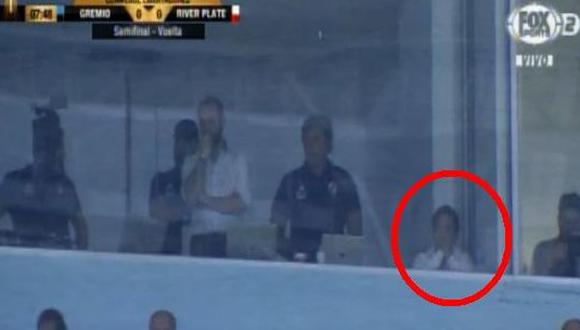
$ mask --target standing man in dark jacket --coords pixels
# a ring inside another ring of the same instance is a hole
[[[326,116],[314,115],[305,120],[302,127],[302,140],[305,158],[304,164],[284,176],[276,193],[272,207],[272,222],[278,226],[280,244],[279,249],[280,254],[290,260],[294,260],[297,253],[304,254],[308,262],[315,262],[317,253],[320,247],[323,234],[339,234],[362,235],[362,219],[360,202],[355,184],[350,175],[346,170],[333,164],[329,157],[333,146],[333,132],[330,119]]]
[[[163,247],[161,252],[168,254],[181,254],[182,248],[182,224],[190,218],[190,211],[182,195],[182,180],[190,173],[183,173],[185,170],[186,163],[190,163],[198,148],[198,128],[196,123],[192,120],[184,119],[177,123],[174,130],[174,166],[170,170],[157,173],[151,181],[149,204],[149,214],[153,218],[168,224],[167,225]]]
[[[64,160],[64,134],[60,124],[60,118],[53,109],[45,108],[36,108],[35,112],[37,117],[33,122],[33,163],[21,169],[8,173],[0,185],[0,218],[7,213],[11,218],[14,232],[19,241],[19,245],[30,247],[65,248],[73,248],[86,249],[88,245],[87,225],[83,215],[74,184],[65,173]],[[69,231],[69,223],[74,228],[75,240]]]

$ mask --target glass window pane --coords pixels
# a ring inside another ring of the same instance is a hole
[[[540,46],[538,49],[521,43],[516,46],[517,53],[522,55],[536,53],[554,56],[553,68],[517,68],[518,138],[519,159],[518,164],[518,185],[521,240],[521,258],[519,267],[524,274],[563,276],[576,276],[579,271],[575,268],[577,251],[576,244],[575,222],[580,222],[580,198],[576,195],[580,189],[577,171],[580,165],[577,148],[580,138],[577,133],[580,128],[580,117],[578,113],[579,97],[578,93],[580,66],[578,59],[578,43],[574,37],[560,37],[556,42]],[[556,5],[559,12],[563,13],[580,11],[579,3],[572,1],[557,1]]]
[[[88,230],[88,248],[93,251],[178,254],[255,259],[301,260],[392,267],[389,232],[393,212],[407,190],[423,176],[441,169],[464,169],[483,177],[507,199],[507,119],[502,111],[506,97],[500,84],[505,83],[504,50],[498,44],[505,32],[495,24],[499,6],[494,3],[418,0],[356,3],[345,2],[314,8],[309,4],[281,3],[274,11],[251,1],[243,11],[248,15],[239,25],[207,24],[207,41],[164,43],[153,41],[99,43],[88,39],[78,28],[58,25],[36,31],[50,47],[37,47],[35,34],[14,25],[2,32],[2,38],[16,45],[4,54],[17,64],[3,76],[1,95],[15,111],[1,113],[4,133],[0,170],[5,173],[31,162],[34,131],[27,129],[34,118],[29,104],[57,111],[63,136],[63,169],[75,188],[73,207],[75,215],[83,214]],[[410,266],[419,254],[439,245],[433,215],[446,204],[452,207],[461,225],[450,240],[472,259],[474,271],[491,272],[497,268],[500,232],[496,207],[478,187],[460,180],[450,180],[425,187],[408,206],[400,231],[404,262]],[[72,239],[82,240],[82,221],[68,221]],[[52,204],[40,204],[41,211],[33,220],[41,223]],[[13,201],[4,201],[11,208],[4,220],[14,218]],[[69,32],[70,40],[54,34]],[[19,188],[29,188],[27,180]]]

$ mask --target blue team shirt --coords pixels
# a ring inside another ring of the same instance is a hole
[[[349,173],[345,170],[329,162],[323,173],[319,176],[313,173],[304,165],[288,173],[283,177],[275,196],[272,208],[272,212],[290,221],[290,251],[281,251],[289,257],[296,252],[302,252],[310,254],[310,259],[319,249],[323,234],[343,234],[347,223],[348,215],[361,210],[359,198],[356,187]]]
[[[15,234],[25,237],[23,245],[35,245],[34,241],[49,239],[54,241],[56,245],[65,245],[63,247],[69,247],[71,238],[69,228],[69,223],[75,216],[81,212],[81,206],[73,183],[65,174],[57,174],[35,181],[33,175],[32,165],[6,174],[0,186],[0,203],[10,216]]]

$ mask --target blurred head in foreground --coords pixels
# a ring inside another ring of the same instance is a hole
[[[580,320],[578,319],[572,319],[565,322],[562,327],[562,330],[580,330]]]
[[[176,330],[176,319],[174,315],[170,312],[166,310],[161,310],[154,312],[151,316],[149,324],[149,330]]]
[[[65,323],[63,315],[59,311],[55,309],[47,309],[42,312],[38,318],[37,327],[38,330],[67,330],[67,327]]]

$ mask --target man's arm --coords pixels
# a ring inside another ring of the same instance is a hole
[[[163,221],[166,221],[167,217],[166,206],[162,197],[152,197],[149,201],[149,214],[150,218]]]
[[[284,255],[290,250],[288,237],[290,236],[288,223],[290,222],[289,213],[289,202],[290,204],[289,195],[289,185],[288,178],[284,177],[281,181],[273,200],[271,208],[271,217],[270,222],[277,226],[277,251],[283,255]]]
[[[72,224],[75,231],[76,237],[76,241],[78,249],[85,250],[88,248],[88,228],[86,220],[82,213],[79,212],[73,216],[72,220]]]
[[[412,269],[429,270],[434,270],[439,269],[443,261],[444,257],[443,253],[439,249],[439,251],[432,253],[428,251],[420,253],[414,258]]]
[[[362,236],[363,232],[362,223],[362,214],[360,208],[359,210],[355,210],[350,212],[347,217],[346,230],[349,235],[358,236]]]
[[[6,175],[0,183],[0,220],[1,222],[3,217],[8,214],[8,207],[11,203],[10,198],[11,195],[9,185],[7,182],[7,177]]]
[[[3,182],[0,182],[0,220],[5,216],[7,212],[6,203],[6,198],[7,194],[5,186],[5,181],[1,181]]]
[[[572,271],[572,265],[569,258],[568,243],[564,242],[556,242],[544,251],[545,255],[544,257],[546,266],[545,275],[550,276],[571,276],[570,271]]]
[[[233,193],[227,196],[223,197],[213,197],[202,194],[199,199],[200,203],[205,207],[210,209],[224,214],[228,214],[237,215],[242,214],[246,210],[247,206],[237,192],[233,192]]]
[[[343,180],[341,185],[343,186],[343,201],[347,210],[347,217],[345,227],[347,234],[355,236],[363,236],[363,231],[362,210],[360,200],[356,186],[352,177],[347,173],[346,176]]]
[[[203,207],[225,214],[239,215],[245,212],[251,199],[249,188],[248,172],[246,163],[242,158],[238,158],[234,163],[235,178],[234,187],[234,191],[230,194],[226,196],[209,196],[205,190],[206,186],[205,183],[201,190],[199,200]],[[204,175],[203,182],[207,180]],[[202,170],[202,174],[207,172]]]
[[[474,265],[472,260],[468,253],[462,251],[458,251],[458,252],[448,257],[447,261],[450,269],[455,271],[464,272],[472,272],[474,269]]]
[[[193,156],[193,163],[192,167],[191,172],[187,174],[182,184],[182,191],[183,197],[186,203],[192,208],[198,205],[200,197],[205,190],[205,185],[207,169],[207,159],[202,158],[197,156]]]
[[[270,221],[271,223],[283,228],[286,226],[289,221],[289,220],[285,213],[278,211],[283,207],[274,205],[272,208]],[[276,202],[273,203],[276,204]]]
[[[0,205],[0,221],[2,221],[2,219],[7,212],[5,207],[1,204]]]
[[[166,221],[167,217],[167,209],[165,201],[159,191],[159,187],[160,183],[159,175],[155,175],[151,181],[150,187],[149,200],[149,216],[154,219],[164,221]]]
[[[175,221],[181,218],[186,211],[186,206],[184,201],[178,199],[181,199],[176,196],[172,199],[169,198],[161,193],[160,184],[160,176],[156,175],[151,181],[149,199],[149,216],[153,219],[159,220],[165,222]]]
[[[0,198],[0,218],[1,220],[4,215],[5,215],[7,211],[6,210],[6,206],[5,208],[4,203],[1,197]]]
[[[544,243],[540,243],[534,250],[533,257],[533,274],[536,275],[547,276],[550,272],[550,262],[547,253],[547,247]]]
[[[86,220],[83,214],[81,205],[80,200],[77,193],[76,188],[70,180],[68,183],[69,187],[69,201],[72,205],[70,220],[73,228],[76,240],[77,248],[81,250],[86,250],[88,247],[88,228]]]
[[[159,220],[165,222],[170,222],[180,220],[187,210],[186,203],[177,199],[171,200],[164,196],[158,196],[150,199],[149,204],[149,216],[153,219]]]
[[[541,250],[540,246],[537,246],[534,251],[533,258],[533,262],[532,266],[533,270],[532,273],[535,275],[547,275],[547,267],[543,251]]]

